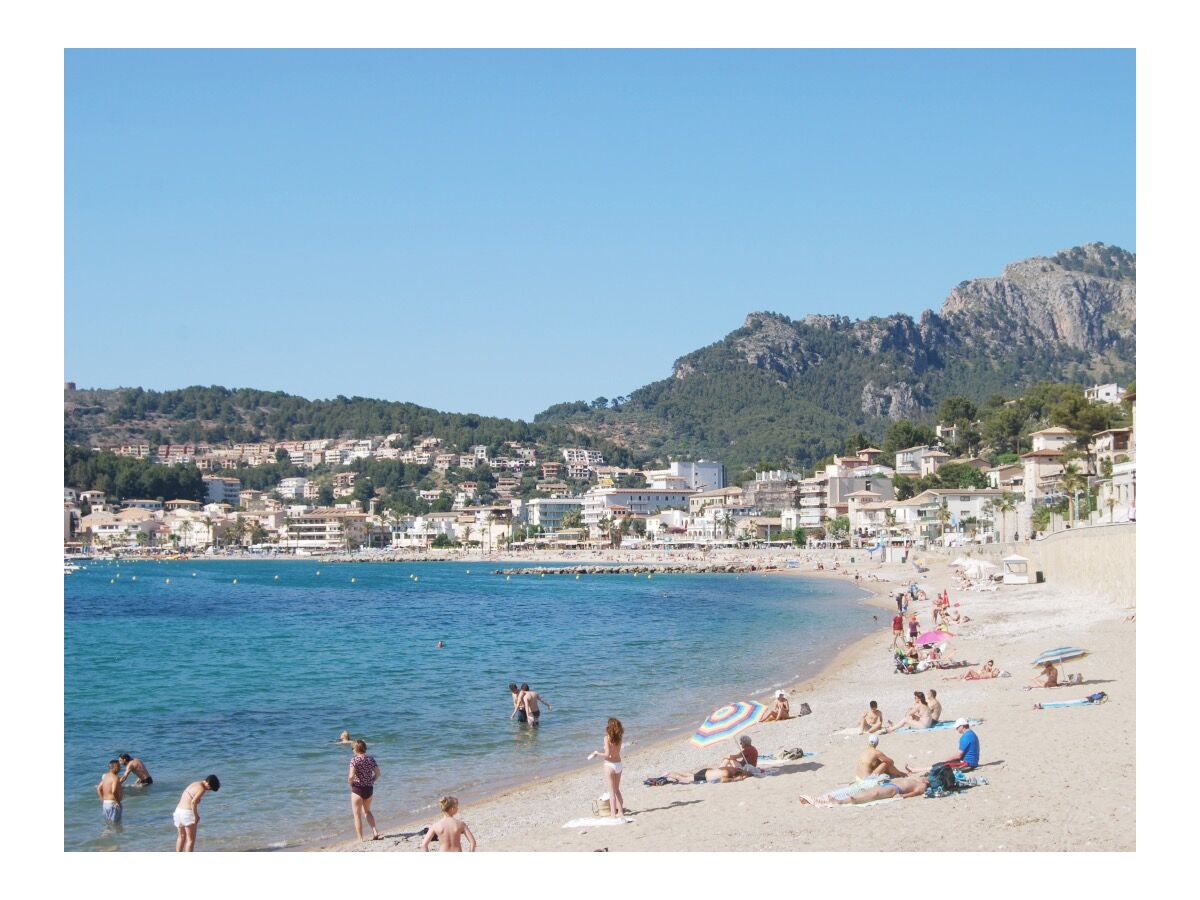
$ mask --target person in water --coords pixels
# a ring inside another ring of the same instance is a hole
[[[532,726],[538,726],[541,714],[539,703],[544,703],[547,709],[552,711],[552,705],[536,691],[532,690],[526,682],[521,685],[521,701],[527,715],[528,723]]]
[[[127,753],[121,753],[118,758],[120,764],[126,767],[120,779],[123,785],[132,773],[137,776],[134,786],[148,786],[152,784],[153,780],[144,763],[140,758],[133,758]]]
[[[214,773],[201,780],[190,783],[181,796],[173,815],[173,821],[177,831],[176,852],[193,852],[196,841],[199,822],[199,805],[207,791],[218,792],[220,787],[220,780]]]
[[[510,716],[510,720],[515,717],[518,724],[523,724],[527,723],[528,719],[523,702],[523,693],[515,683],[510,683],[509,688],[512,695],[513,710]]]
[[[345,729],[339,736],[337,743],[340,744],[349,745],[353,743],[350,733]]]
[[[101,778],[96,787],[96,791],[102,803],[102,811],[106,824],[119,829],[122,821],[123,781],[119,776],[120,764],[118,760],[109,760],[108,770]]]
[[[465,835],[469,843],[469,852],[474,852],[477,846],[476,841],[468,825],[456,817],[459,809],[458,799],[452,796],[442,796],[438,802],[444,817],[429,828],[422,841],[421,850],[428,853],[432,840],[437,839],[441,852],[462,852],[461,839]]]

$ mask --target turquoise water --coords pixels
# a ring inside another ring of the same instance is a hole
[[[864,593],[844,583],[799,577],[710,575],[512,577],[490,575],[496,564],[336,564],[289,560],[94,563],[65,578],[65,696],[64,847],[69,850],[173,850],[172,810],[187,782],[217,773],[223,788],[202,802],[199,850],[304,847],[353,837],[346,780],[348,749],[333,743],[342,729],[366,738],[383,771],[374,806],[381,825],[424,816],[441,793],[454,792],[467,803],[517,782],[582,765],[587,752],[599,745],[607,716],[621,717],[634,750],[666,734],[687,730],[726,700],[747,698],[809,674],[872,624]],[[127,788],[123,832],[106,832],[94,788],[109,759],[125,750],[145,760],[156,782],[147,789]],[[554,705],[537,731],[511,723],[508,683],[526,680]]]

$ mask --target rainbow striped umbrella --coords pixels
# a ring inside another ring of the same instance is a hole
[[[710,714],[690,740],[693,745],[700,747],[707,747],[718,742],[732,738],[761,720],[768,709],[764,705],[753,701],[739,701],[732,704],[724,706]]]

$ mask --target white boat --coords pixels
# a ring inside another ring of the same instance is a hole
[[[86,568],[78,565],[69,560],[64,560],[64,574],[68,575],[76,571]]]

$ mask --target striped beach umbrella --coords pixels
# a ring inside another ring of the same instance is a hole
[[[1043,652],[1037,659],[1033,661],[1032,665],[1036,667],[1043,666],[1046,662],[1055,663],[1061,663],[1070,660],[1081,659],[1087,655],[1089,651],[1076,647],[1061,647]]]
[[[718,742],[732,738],[761,720],[768,709],[764,705],[753,701],[739,701],[720,708],[707,717],[698,730],[690,739],[692,744],[699,747],[707,747]]]

